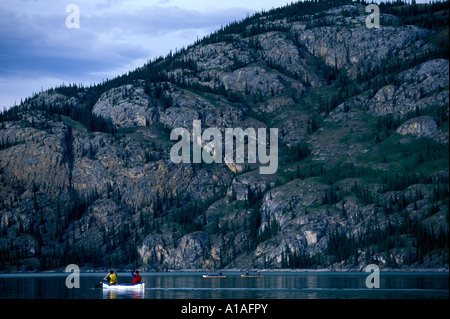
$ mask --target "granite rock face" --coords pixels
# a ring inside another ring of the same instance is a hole
[[[294,19],[286,17],[261,17],[218,39],[201,41],[175,54],[142,67],[115,87],[100,85],[97,101],[90,100],[93,95],[89,88],[80,88],[74,93],[65,88],[46,91],[27,99],[18,107],[0,117],[0,270],[63,268],[66,261],[97,267],[115,267],[152,269],[299,268],[358,269],[375,262],[385,267],[408,269],[412,267],[448,267],[448,250],[438,245],[430,252],[415,244],[425,228],[442,242],[448,232],[448,148],[449,59],[429,54],[438,48],[431,40],[438,32],[413,25],[405,25],[395,16],[383,14],[381,29],[367,29],[365,6],[353,4]],[[192,133],[193,120],[201,120],[202,129],[217,128],[223,134],[227,128],[279,128],[279,169],[274,175],[259,175],[259,164],[213,163],[172,163],[169,154],[176,141],[170,140],[170,130],[183,127]],[[82,113],[87,102],[92,103],[91,113],[113,125],[114,133],[90,130],[86,122],[74,115]]]
[[[209,253],[210,247],[209,234],[202,232],[195,232],[182,237],[175,243],[171,234],[163,234],[156,236],[149,237],[145,240],[139,250],[140,257],[144,260],[146,265],[154,265],[158,270],[169,269],[201,269],[213,264]],[[173,249],[171,246],[173,242]]]
[[[437,128],[436,122],[432,118],[428,117],[420,117],[422,118],[417,118],[409,120],[401,125],[397,130],[397,133],[404,135],[413,135],[419,137],[431,137],[437,133]]]
[[[398,79],[401,85],[387,85],[380,89],[370,101],[368,101],[370,112],[375,115],[384,115],[388,114],[403,115],[418,109],[422,109],[434,104],[438,105],[443,104],[448,104],[448,95],[444,89],[449,83],[449,61],[445,59],[436,59],[421,64],[409,70],[403,72],[398,75]]]
[[[158,121],[159,114],[157,105],[153,104],[145,93],[143,88],[139,86],[129,85],[125,85],[120,87],[112,89],[101,96],[91,112],[97,115],[110,120],[118,127],[147,126]]]

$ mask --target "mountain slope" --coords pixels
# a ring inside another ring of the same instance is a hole
[[[63,86],[29,97],[20,105],[0,114],[0,257],[2,270],[58,268],[73,263],[88,267],[141,267],[149,269],[288,268],[360,268],[371,262],[387,268],[448,267],[448,131],[449,75],[448,42],[448,2],[425,5],[380,4],[382,26],[378,29],[367,29],[365,5],[349,1],[317,1],[291,4],[232,23],[189,47],[154,60],[127,74],[93,87]],[[200,119],[204,128],[279,128],[279,168],[275,175],[260,175],[256,164],[173,164],[168,153],[174,144],[169,138],[171,129],[182,127],[192,131],[192,121]]]

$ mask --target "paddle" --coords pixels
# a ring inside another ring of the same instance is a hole
[[[108,274],[103,280],[103,281],[102,281],[98,284],[96,285],[94,289],[95,289],[102,285],[103,282],[104,281],[105,281],[108,276]]]

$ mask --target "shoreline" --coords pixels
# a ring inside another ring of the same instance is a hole
[[[229,273],[243,273],[248,272],[253,273],[258,271],[262,273],[320,273],[365,273],[364,269],[345,268],[339,269],[261,269],[251,268],[249,269],[234,268],[230,269],[221,269],[217,270],[201,269],[168,269],[163,271],[149,270],[144,270],[136,269],[143,273],[207,273],[209,272],[214,273],[218,272]],[[380,267],[380,273],[426,273],[445,274],[449,274],[449,268],[422,268],[404,269],[386,268],[384,269]],[[9,272],[5,271],[0,271],[0,275],[15,274],[48,274],[67,273],[64,268],[59,268],[57,269],[41,271],[36,270],[22,271],[13,271]],[[110,268],[101,268],[95,269],[82,267],[79,273],[107,273]],[[134,269],[126,268],[119,268],[115,269],[119,273],[130,272]]]

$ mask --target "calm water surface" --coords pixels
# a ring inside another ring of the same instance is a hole
[[[126,291],[122,292],[110,291],[95,287],[106,274],[82,273],[80,277],[80,288],[68,289],[65,284],[68,274],[0,274],[0,299],[157,299],[343,299],[445,299],[449,299],[449,274],[423,273],[380,273],[380,289],[368,289],[365,285],[367,273],[264,272],[262,278],[241,278],[239,273],[224,272],[225,278],[202,278],[202,273],[140,273],[147,288],[141,292]],[[127,273],[118,273],[119,282],[126,283],[131,282],[131,275]]]

